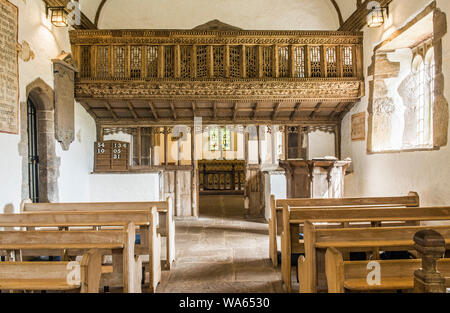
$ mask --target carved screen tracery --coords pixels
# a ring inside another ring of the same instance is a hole
[[[125,78],[125,51],[126,47],[124,46],[114,46],[113,49],[113,68],[114,78],[118,79],[122,79]]]
[[[272,77],[273,73],[273,47],[271,46],[263,46],[262,49],[263,69],[263,77]]]
[[[289,77],[289,47],[287,46],[285,47],[279,47],[278,51],[279,73],[279,77]]]
[[[245,50],[246,52],[246,65],[247,77],[251,78],[255,78],[258,77],[258,60],[257,56],[258,48],[257,46],[247,46]]]
[[[327,77],[336,77],[338,76],[337,69],[337,51],[336,47],[326,47],[327,75]]]
[[[208,72],[207,61],[207,46],[197,46],[197,77],[202,78],[203,78],[207,77]]]
[[[102,79],[107,79],[109,76],[109,46],[98,46],[97,49],[96,68],[97,78]]]
[[[147,46],[147,76],[148,78],[152,78],[157,77],[158,73],[158,46]]]
[[[180,74],[181,78],[191,78],[191,47],[189,46],[180,46]]]
[[[343,48],[343,73],[344,77],[352,77],[354,76],[353,69],[353,51],[351,45],[349,48],[348,46]]]
[[[303,46],[296,46],[298,47],[294,47],[294,52],[295,72],[295,77],[298,78],[305,78],[305,47]]]
[[[234,78],[241,77],[241,70],[240,66],[241,54],[242,48],[239,46],[230,46],[229,51],[230,49],[230,77]]]
[[[80,49],[80,57],[81,61],[80,70],[80,77],[82,78],[86,78],[91,77],[91,46],[81,46]]]
[[[223,46],[214,46],[213,48],[214,68],[214,77],[217,78],[221,78],[225,77],[225,71],[224,67],[225,63],[225,47]]]
[[[175,77],[174,76],[174,58],[175,60],[174,51],[174,46],[165,46],[164,51],[164,77],[171,78]]]
[[[130,49],[130,72],[131,78],[139,78],[141,77],[142,63],[142,47],[140,46],[131,46]]]
[[[321,47],[319,46],[312,46],[314,47],[310,47],[310,59],[311,73],[311,77],[321,77]]]

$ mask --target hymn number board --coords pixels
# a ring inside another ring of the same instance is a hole
[[[95,142],[95,171],[111,171],[115,172],[120,171],[127,171],[129,166],[129,143],[125,142],[115,141],[105,141],[101,142]]]

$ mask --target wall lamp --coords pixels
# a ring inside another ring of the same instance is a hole
[[[378,5],[379,6],[374,6],[367,8],[369,9],[369,13],[367,17],[367,23],[369,28],[375,28],[379,27],[383,25],[385,21],[385,15],[387,20],[389,17],[389,5],[382,7]]]
[[[67,27],[68,25],[68,16],[65,7],[57,6],[48,6],[48,4],[46,4],[46,11],[47,17],[48,19],[49,15],[51,16],[50,20],[53,25],[57,27]]]

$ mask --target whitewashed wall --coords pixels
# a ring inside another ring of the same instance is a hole
[[[366,151],[366,142],[351,142],[351,114],[367,111],[368,99],[368,91],[366,96],[347,114],[342,124],[342,158],[351,157],[353,161],[354,173],[345,178],[345,196],[375,196],[404,195],[411,191],[418,191],[423,205],[450,205],[450,151],[448,147],[443,147],[439,151],[425,152],[408,152],[385,154],[368,155]],[[390,33],[396,28],[401,27],[406,21],[420,13],[431,1],[425,0],[397,0],[392,3],[391,8],[392,29],[365,29],[364,50],[365,71],[370,64],[374,47],[382,40],[384,32]],[[445,77],[445,98],[450,101],[450,38],[448,33],[443,39],[443,73]],[[450,10],[450,0],[437,0],[437,7],[447,14],[448,21]],[[369,77],[366,81],[366,91],[369,90]]]
[[[34,60],[26,62],[19,59],[20,102],[26,102],[26,86],[38,78],[44,80],[46,84],[53,88],[53,69],[51,60],[57,57],[63,51],[70,52],[70,47],[67,29],[53,27],[46,17],[44,1],[35,1],[11,0],[11,3],[19,7],[19,44],[26,40],[35,54]],[[69,151],[63,152],[59,143],[56,143],[56,155],[61,158],[60,175],[58,181],[59,201],[79,200],[89,200],[89,185],[88,174],[92,170],[93,154],[93,140],[95,136],[95,123],[80,105],[75,104],[75,142],[71,144]],[[22,158],[19,154],[19,147],[20,135],[0,134],[0,212],[6,211],[10,212],[18,210],[22,197],[21,193],[22,187]]]
[[[107,0],[99,20],[99,28],[105,29],[114,28],[132,29],[147,28],[174,29],[190,29],[214,19],[218,19],[225,23],[249,30],[271,29],[276,30],[308,29],[315,30],[336,30],[339,24],[335,9],[329,0],[199,0],[159,0],[155,1],[139,0]],[[93,20],[100,0],[80,0],[81,9]]]
[[[90,202],[106,202],[115,201],[119,202],[136,201],[159,201],[159,173],[151,173],[147,174],[94,174],[90,175]]]

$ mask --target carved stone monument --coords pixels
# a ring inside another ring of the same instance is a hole
[[[6,0],[0,0],[0,46],[2,47],[0,50],[0,132],[18,134],[19,120],[18,122],[19,94],[18,54],[17,52],[18,42],[18,8]]]

